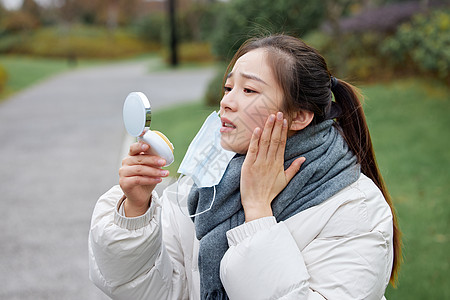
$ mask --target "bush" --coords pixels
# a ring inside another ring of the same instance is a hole
[[[450,37],[447,32],[450,28],[450,17],[448,13],[442,12],[434,12],[427,16],[421,15],[416,17],[411,21],[400,26],[397,32],[390,35],[384,32],[369,31],[358,33],[344,33],[337,39],[330,35],[319,31],[315,31],[305,36],[305,41],[317,49],[326,59],[330,69],[335,76],[352,81],[368,82],[376,80],[389,80],[399,76],[410,75],[430,75],[434,74],[445,80],[449,81],[450,53]],[[422,27],[412,24],[417,24],[419,20]]]
[[[206,91],[205,98],[204,96],[206,105],[211,106],[218,106],[222,97],[223,93],[223,82],[224,74],[226,67],[225,65],[224,67],[219,70],[214,77],[209,83]]]
[[[8,14],[5,14],[0,23],[1,30],[7,33],[12,33],[30,30],[33,30],[39,27],[40,23],[39,19],[35,16],[30,13],[22,11],[15,11]]]
[[[423,14],[415,16],[411,22],[408,22],[400,26],[395,35],[388,39],[382,44],[381,51],[395,66],[399,67],[403,65],[411,63],[415,65],[418,70],[424,72],[431,72],[436,74],[441,78],[449,80],[450,74],[450,10],[444,10],[442,11],[435,11],[429,14]]]
[[[249,37],[274,33],[285,33],[300,36],[317,27],[322,21],[324,17],[326,3],[322,1],[307,0],[303,1],[291,0],[280,0],[276,1],[268,0],[231,0],[230,2],[221,4],[223,6],[216,6],[220,11],[219,17],[215,21],[215,27],[210,27],[210,40],[212,44],[212,53],[221,60],[228,62],[243,42]],[[206,104],[210,106],[216,106],[220,101],[223,89],[222,82],[224,73],[221,70],[210,82],[205,97]]]
[[[161,44],[163,40],[163,34],[167,25],[166,18],[164,14],[160,13],[153,13],[139,19],[131,25],[133,29],[138,36],[144,40]]]
[[[214,2],[212,3],[194,3],[185,10],[180,12],[177,22],[178,28],[178,36],[180,40],[184,42],[188,41],[203,42],[208,41],[215,33],[218,17],[226,6],[226,4],[219,2]]]
[[[211,53],[211,49],[210,44],[206,43],[192,42],[184,43],[178,45],[178,58],[179,62],[184,63],[204,63],[213,62],[215,59]],[[162,54],[166,62],[169,62],[169,56],[170,54],[167,48],[165,48]]]
[[[298,36],[302,36],[319,25],[322,21],[326,10],[325,7],[326,3],[322,1],[308,0],[303,1],[291,0],[232,0],[225,5],[219,17],[217,27],[212,38],[212,45],[213,53],[217,55],[222,59],[229,60],[243,42],[249,37],[249,33],[253,35],[269,33],[278,33],[285,32]]]
[[[4,35],[0,36],[0,53],[13,53],[19,51],[19,53],[22,46],[22,45],[26,45],[30,40],[32,36],[33,35],[29,32],[21,32],[23,33],[19,33]]]
[[[142,41],[125,30],[120,30],[110,31],[106,29],[98,27],[78,26],[70,27],[52,27],[39,30],[34,33],[24,33],[16,35],[9,35],[0,39],[0,52],[7,53],[34,55],[43,57],[102,58],[110,58],[125,57],[139,54],[150,51],[159,50],[159,44],[154,44]]]
[[[6,71],[2,65],[0,65],[0,94],[3,91],[6,85],[8,79],[8,75]]]
[[[374,32],[368,32],[353,34],[346,34],[342,36],[339,41],[333,39],[329,39],[329,43],[325,49],[318,49],[326,58],[330,68],[335,75],[343,78],[347,78],[352,81],[371,81],[375,79],[386,77],[390,77],[391,70],[379,53],[379,45],[386,37],[386,33]],[[335,47],[338,42],[340,47]]]

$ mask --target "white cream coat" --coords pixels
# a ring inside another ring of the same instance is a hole
[[[221,262],[220,277],[230,299],[384,299],[384,292],[389,281],[393,260],[392,231],[392,214],[380,191],[368,177],[362,175],[356,182],[321,204],[303,211],[283,222],[277,222],[273,216],[246,223],[227,232],[229,248]],[[187,212],[185,205],[178,206],[176,184],[167,188],[160,199],[154,191],[151,206],[145,215],[135,218],[125,218],[119,211],[123,193],[118,185],[99,198],[93,213],[89,239],[90,277],[95,284],[113,299],[199,299],[198,243],[192,221],[186,216]],[[186,185],[179,190],[179,202],[185,203],[190,186]]]

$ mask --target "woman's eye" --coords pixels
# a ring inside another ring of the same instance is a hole
[[[224,92],[227,93],[231,91],[233,89],[231,87],[225,86],[224,88]]]
[[[246,88],[244,88],[244,93],[256,93],[256,91]]]

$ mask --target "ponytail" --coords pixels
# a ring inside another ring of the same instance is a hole
[[[335,79],[332,85],[332,90],[336,103],[341,107],[341,115],[337,117],[337,121],[341,128],[345,139],[349,147],[357,157],[361,167],[361,171],[372,180],[381,191],[392,212],[393,220],[393,239],[394,255],[392,271],[390,279],[390,283],[395,287],[397,282],[398,272],[402,259],[402,251],[401,232],[398,225],[396,213],[390,196],[378,167],[363,109],[360,100],[361,94],[356,88],[344,81]]]

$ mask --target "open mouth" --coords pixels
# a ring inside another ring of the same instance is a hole
[[[220,131],[221,132],[228,132],[236,128],[236,126],[229,120],[225,118],[221,118],[222,123],[222,127]]]
[[[223,122],[222,125],[224,127],[232,128],[236,128],[237,127],[230,123]]]

